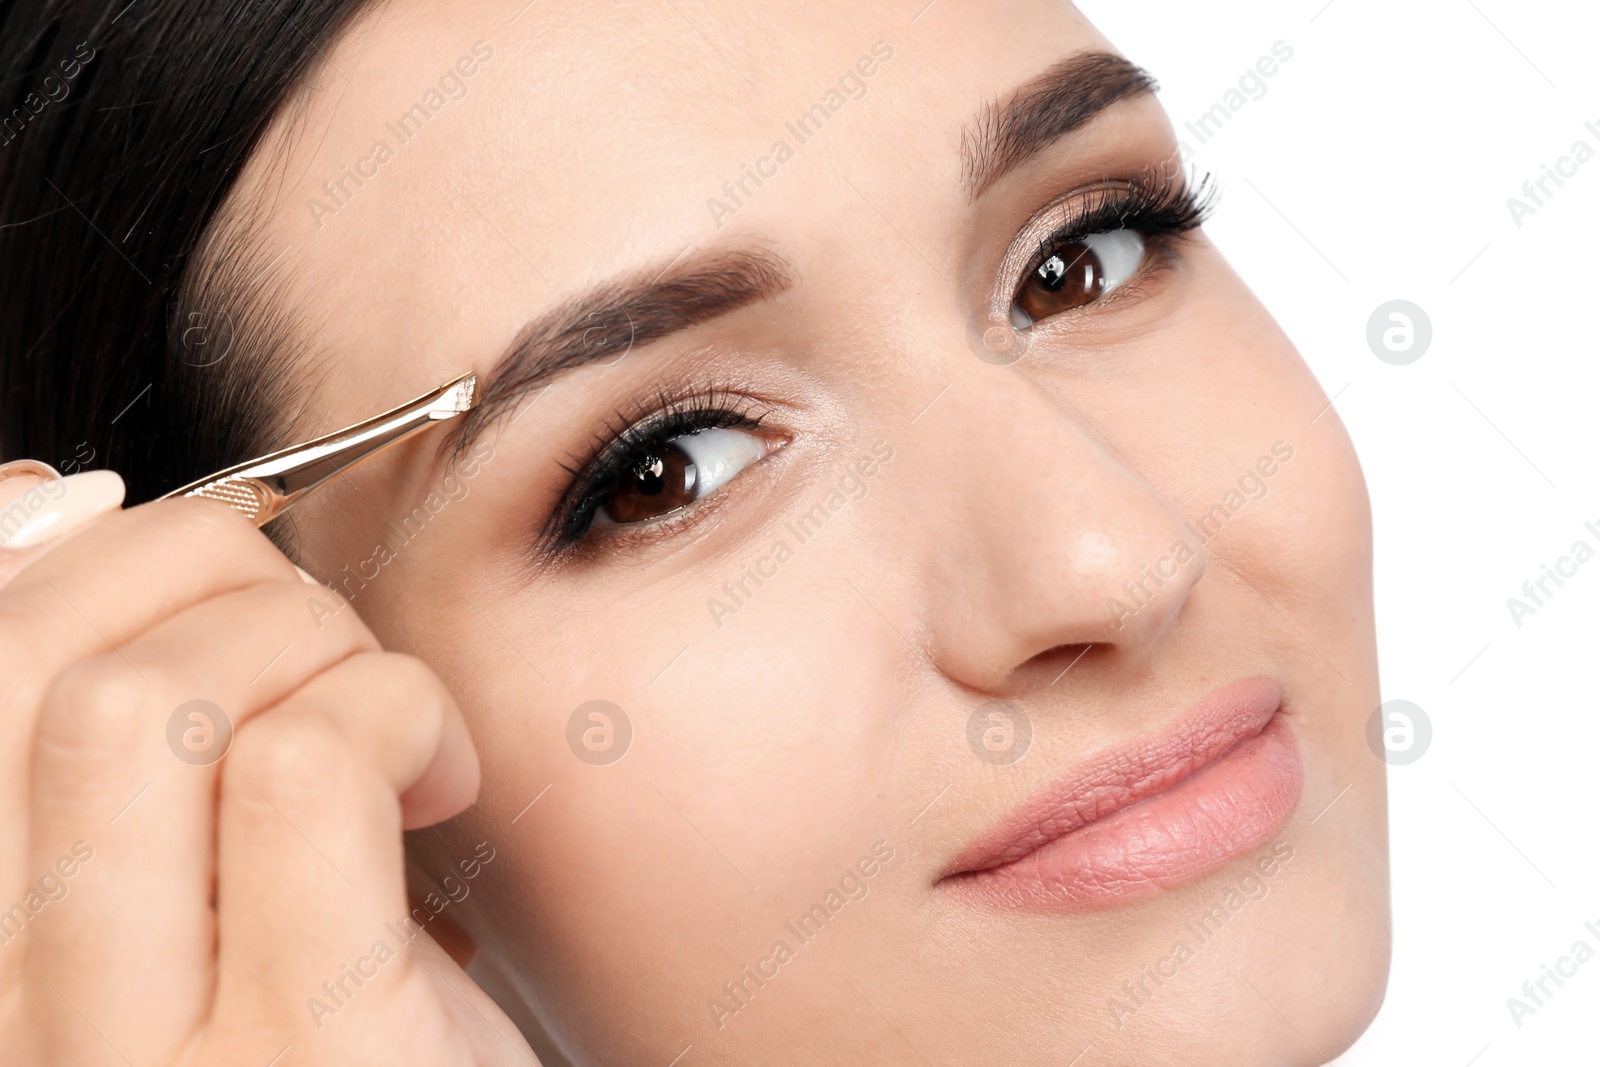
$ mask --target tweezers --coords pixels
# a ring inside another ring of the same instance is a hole
[[[250,518],[258,527],[271,521],[327,480],[418,432],[470,410],[477,400],[476,374],[468,373],[421,397],[372,418],[323,437],[222,470],[169,493],[162,497],[202,497],[220,501]]]

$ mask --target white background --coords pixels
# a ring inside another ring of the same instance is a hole
[[[1600,956],[1584,966],[1518,1028],[1505,1002],[1582,938],[1600,953],[1600,877],[1600,701],[1600,558],[1588,563],[1518,629],[1505,602],[1581,538],[1600,550],[1600,474],[1600,344],[1596,343],[1600,250],[1600,157],[1593,160],[1517,227],[1506,201],[1582,139],[1600,154],[1600,13],[1594,3],[1494,0],[1233,0],[1221,5],[1179,0],[1084,0],[1078,5],[1127,55],[1156,73],[1178,132],[1217,102],[1280,39],[1295,54],[1195,157],[1224,188],[1211,234],[1295,340],[1351,430],[1373,494],[1377,545],[1377,607],[1384,700],[1409,699],[1426,710],[1434,737],[1420,760],[1389,769],[1395,953],[1386,1002],[1374,1025],[1340,1067],[1401,1064],[1489,1067],[1600,1062]],[[1414,301],[1432,319],[1432,347],[1410,366],[1381,363],[1366,344],[1368,317],[1392,298]]]

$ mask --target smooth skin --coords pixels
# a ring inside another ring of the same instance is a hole
[[[467,983],[429,950],[383,973],[315,1031],[305,1000],[374,938],[373,918],[402,915],[398,799],[422,773],[454,708],[416,669],[393,702],[338,680],[344,701],[298,696],[355,667],[311,647],[351,629],[431,666],[460,707],[483,768],[477,802],[439,828],[408,835],[413,894],[439,884],[485,841],[497,854],[432,930],[462,929],[477,947],[470,971],[550,1064],[1062,1064],[1323,1063],[1353,1042],[1381,1003],[1389,943],[1383,767],[1364,737],[1378,695],[1367,493],[1345,428],[1289,341],[1202,233],[1117,297],[1039,324],[1025,359],[1006,367],[978,360],[967,340],[974,309],[1015,288],[1009,267],[1034,218],[1060,197],[1173,160],[1173,130],[1154,98],[1123,101],[972,199],[961,184],[960,135],[980,108],[1072,54],[1113,48],[1069,5],[1043,1],[892,3],[395,3],[348,27],[290,120],[258,152],[229,210],[252,221],[252,243],[228,253],[261,263],[306,344],[291,368],[307,389],[282,445],[355,422],[472,368],[486,375],[524,324],[601,281],[655,274],[680,258],[755,247],[782,258],[793,284],[777,297],[554,381],[491,434],[470,478],[448,473],[436,440],[413,441],[312,498],[292,517],[299,564],[349,598],[247,625],[243,600],[244,573],[289,587],[295,577],[258,536],[215,519],[162,548],[198,517],[163,504],[117,518],[142,534],[85,532],[39,563],[84,616],[28,584],[29,649],[62,632],[78,651],[17,654],[34,716],[49,694],[121,717],[61,678],[80,659],[130,691],[85,618],[168,689],[142,706],[143,766],[160,766],[169,710],[230,662],[233,700],[287,642],[295,648],[262,679],[308,673],[244,727],[220,770],[220,958],[209,957],[202,787],[159,806],[155,784],[114,824],[104,823],[149,778],[119,763],[54,786],[106,806],[51,815],[50,836],[15,852],[17,885],[77,838],[127,842],[126,868],[94,860],[50,919],[86,954],[127,938],[115,983],[64,964],[48,973],[75,1005],[35,1017],[38,1036],[113,1063],[86,1024],[164,1064],[221,1021],[239,1054],[321,1065],[354,1048],[380,1062],[510,1062],[505,1018],[460,1010]],[[1277,841],[1293,858],[1260,875],[1267,849],[1135,904],[1062,915],[973,907],[938,884],[949,862],[1010,810],[1101,749],[1154,733],[1207,692],[1259,674],[1278,678],[1306,777],[1302,799]],[[543,555],[534,543],[593,437],[666,391],[708,386],[760,402],[768,454],[671,527],[598,533],[578,556]],[[707,206],[880,40],[894,58],[730,218]],[[308,205],[480,40],[494,49],[466,85],[330,216]],[[1293,450],[1182,571],[1121,626],[1107,606],[1282,442]],[[997,697],[1026,708],[1034,735],[1027,757],[1004,767],[975,757],[965,733],[972,710]],[[596,767],[567,744],[573,711],[599,698],[625,709],[634,737],[622,760]],[[786,931],[881,842],[893,855],[810,941]],[[881,443],[893,452],[804,545],[784,532]],[[788,535],[794,553],[728,616],[709,606]],[[204,656],[172,637],[128,651],[182,607],[210,619]],[[737,1001],[726,990],[782,940],[794,957]],[[1186,931],[1231,892],[1244,903],[1203,943]],[[393,529],[431,494],[446,502],[402,545]],[[287,819],[230,784],[240,765]],[[253,966],[230,985],[230,929]],[[421,1029],[457,1054],[422,1056],[409,1035]],[[252,825],[234,842],[228,804],[241,798]]]

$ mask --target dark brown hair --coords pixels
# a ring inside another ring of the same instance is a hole
[[[286,424],[295,393],[268,364],[284,320],[241,322],[240,307],[272,308],[258,296],[264,275],[254,258],[205,254],[244,235],[241,222],[217,226],[217,217],[243,166],[335,35],[365,0],[0,0],[0,459],[37,458],[70,473],[82,467],[113,467],[128,483],[130,502],[143,501],[261,449]]]

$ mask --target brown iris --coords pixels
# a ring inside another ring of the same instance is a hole
[[[1028,274],[1015,298],[1015,305],[1036,323],[1058,313],[1087,305],[1102,295],[1105,287],[1104,271],[1097,255],[1087,244],[1073,241],[1045,258]]]
[[[670,441],[653,448],[651,453],[621,476],[616,486],[602,501],[602,511],[618,524],[641,522],[687,506],[695,500],[698,474],[694,461],[684,449]]]

